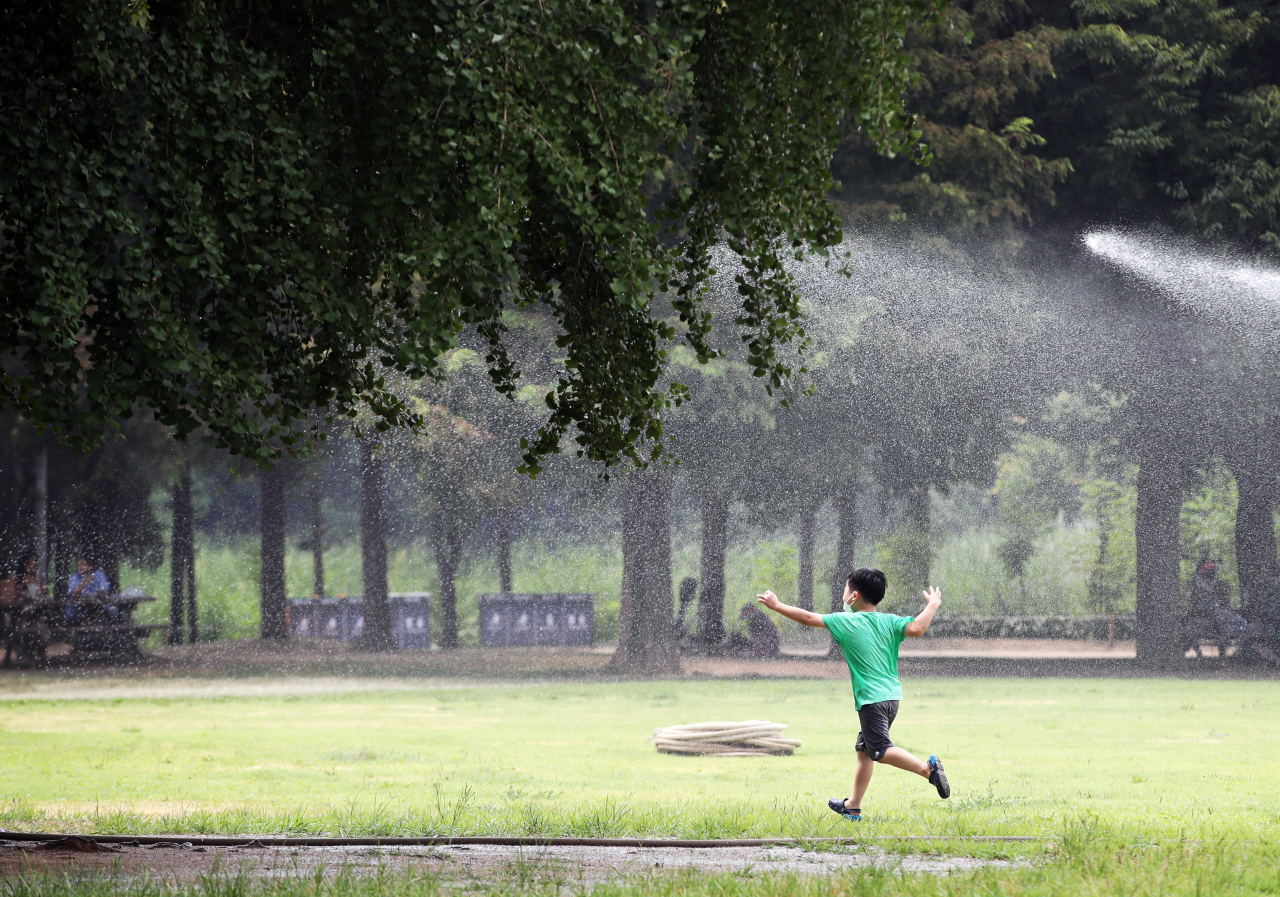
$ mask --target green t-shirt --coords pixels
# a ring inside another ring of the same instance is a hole
[[[849,611],[822,616],[823,622],[842,651],[850,670],[856,710],[867,704],[902,699],[903,693],[898,674],[898,648],[905,638],[905,628],[915,618],[868,611],[853,612]]]

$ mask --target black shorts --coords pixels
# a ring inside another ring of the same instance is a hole
[[[858,711],[861,727],[855,746],[855,752],[866,752],[872,760],[879,761],[893,744],[889,737],[889,730],[899,709],[899,701],[893,700],[862,705]]]

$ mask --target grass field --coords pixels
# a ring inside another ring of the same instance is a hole
[[[0,826],[112,833],[167,832],[314,832],[393,835],[434,833],[724,836],[849,834],[849,825],[825,809],[825,798],[848,788],[856,723],[847,683],[762,680],[402,688],[352,694],[206,699],[18,700],[0,690],[0,728],[5,758],[0,768]],[[1273,786],[1280,733],[1280,689],[1275,682],[1148,680],[910,680],[894,740],[918,754],[939,753],[947,764],[955,795],[944,803],[919,779],[893,769],[878,769],[858,832],[873,836],[1007,834],[1060,837],[1081,824],[1137,839],[1280,839],[1280,797]],[[793,757],[701,759],[657,754],[646,739],[656,725],[748,717],[785,722],[804,745]]]

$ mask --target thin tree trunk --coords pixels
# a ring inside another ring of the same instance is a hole
[[[179,534],[182,545],[183,561],[183,570],[185,574],[188,636],[189,643],[194,644],[199,640],[199,625],[197,605],[195,573],[194,536],[194,510],[192,496],[192,483],[189,463],[184,463],[180,481],[180,490],[183,501],[183,524]]]
[[[812,611],[814,607],[814,551],[816,520],[818,508],[817,504],[811,502],[801,510],[800,516],[799,537],[797,549],[798,561],[797,603],[801,608]]]
[[[171,598],[170,603],[170,628],[168,640],[170,644],[182,644],[184,636],[184,625],[189,642],[194,643],[198,640],[198,621],[196,608],[194,567],[193,509],[191,494],[191,480],[189,467],[185,461],[172,490],[172,523],[170,569]]]
[[[1142,459],[1138,475],[1135,531],[1136,547],[1136,606],[1137,658],[1140,665],[1157,669],[1169,667],[1181,657],[1179,632],[1182,606],[1179,569],[1180,549],[1180,514],[1183,501],[1183,486],[1179,462],[1165,453],[1154,452]]]
[[[325,538],[322,497],[322,483],[318,471],[312,478],[310,485],[311,547],[313,555],[313,594],[317,597],[323,597],[325,592],[324,550]]]
[[[855,484],[843,484],[837,489],[835,497],[835,510],[838,528],[835,565],[831,582],[831,594],[830,613],[840,613],[844,608],[843,597],[848,577],[853,571],[857,521],[857,488]]]
[[[171,494],[172,526],[170,545],[170,626],[167,640],[169,645],[180,645],[183,639],[185,606],[185,543],[182,537],[184,512],[181,479],[173,483]]]
[[[37,460],[36,479],[36,558],[38,575],[47,583],[49,575],[49,503],[48,480],[48,449],[46,445],[41,450]]]
[[[53,505],[53,515],[54,525],[52,539],[54,547],[54,567],[50,590],[50,595],[62,598],[68,594],[69,577],[73,568],[73,526],[65,502],[60,499]]]
[[[931,497],[929,484],[924,484],[911,490],[908,496],[907,515],[912,527],[925,538],[925,551],[914,560],[919,564],[920,583],[927,588],[930,584],[932,552],[928,548],[931,531]]]
[[[617,649],[611,663],[614,669],[631,675],[658,676],[681,675],[681,670],[672,622],[674,613],[671,574],[671,475],[666,471],[637,471],[627,477],[622,489],[624,524],[624,574],[629,573]]]
[[[701,521],[700,592],[696,618],[696,640],[703,645],[718,645],[725,637],[724,614],[726,553],[729,503],[728,496],[710,488],[702,497]]]
[[[439,637],[439,647],[446,649],[458,648],[459,643],[459,631],[457,607],[456,579],[462,553],[462,540],[461,531],[446,512],[440,511],[434,515],[433,542],[440,585],[440,609],[441,625]]]
[[[1276,478],[1273,472],[1254,459],[1232,465],[1239,493],[1235,524],[1235,549],[1237,569],[1246,618],[1250,616],[1250,603],[1264,593],[1274,575],[1277,558],[1277,544],[1274,514],[1276,499]]]
[[[265,639],[284,639],[288,635],[286,625],[284,499],[283,468],[278,464],[270,470],[263,473],[261,479],[261,564],[260,579],[261,637]]]
[[[120,592],[120,542],[119,535],[113,528],[100,526],[95,523],[93,540],[96,545],[96,563],[106,575],[111,595]],[[105,498],[99,508],[99,513],[105,518],[117,513],[121,506],[117,474],[102,484]]]
[[[500,591],[509,593],[513,591],[512,560],[511,561],[512,549],[511,516],[509,511],[504,510],[499,512],[498,521],[498,567],[500,583]]]
[[[393,651],[396,647],[389,608],[386,538],[384,459],[377,450],[379,446],[374,436],[360,438],[362,480],[361,497],[361,538],[364,627],[359,646],[363,651]]]

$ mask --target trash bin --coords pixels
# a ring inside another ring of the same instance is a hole
[[[561,593],[526,594],[522,593],[490,593],[479,595],[479,638],[481,646],[492,647],[525,646],[586,646],[592,644],[592,632],[594,596],[589,594]]]
[[[339,639],[352,644],[362,636],[364,627],[364,607],[361,595],[323,599],[295,598],[289,600],[290,636],[296,638],[314,638]],[[429,650],[431,646],[430,633],[430,593],[422,592],[389,593],[388,598],[392,627],[398,647],[408,650]]]

